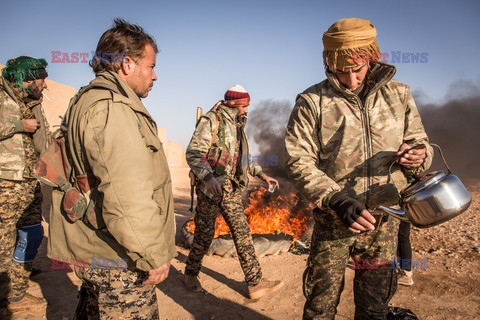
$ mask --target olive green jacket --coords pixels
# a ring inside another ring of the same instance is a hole
[[[244,131],[244,124],[239,123],[237,116],[237,109],[220,104],[216,112],[211,110],[205,114],[200,118],[186,151],[186,160],[198,180],[197,188],[208,196],[213,196],[206,189],[205,182],[212,177],[216,177],[221,185],[228,177],[233,177],[242,191],[248,186],[248,174],[253,176],[262,177],[263,173],[262,168],[253,162],[249,153],[248,141]],[[239,154],[235,154],[237,143],[239,143],[241,152]],[[241,173],[237,173],[238,168]]]
[[[399,201],[398,191],[406,186],[408,176],[428,169],[431,164],[433,152],[408,86],[392,79],[396,71],[394,66],[378,63],[370,66],[375,79],[363,101],[355,94],[343,87],[334,75],[327,71],[327,79],[309,88],[297,96],[296,103],[289,120],[285,138],[287,172],[291,180],[304,196],[318,207],[325,209],[331,196],[341,190],[346,190],[349,195],[365,203],[368,208],[375,208],[379,205],[398,205]],[[408,170],[396,163],[392,168],[392,179],[388,179],[389,165],[396,160],[394,156],[403,142],[413,146],[424,142],[427,146],[427,158],[421,167],[414,170]]]
[[[157,268],[174,257],[176,250],[174,241],[175,231],[174,209],[170,174],[162,144],[158,137],[156,124],[140,100],[130,87],[114,73],[101,73],[91,82],[111,87],[111,90],[93,88],[85,92],[76,103],[66,111],[66,120],[69,148],[79,162],[74,165],[79,170],[92,174],[96,177],[101,198],[100,204],[101,210],[100,225],[105,224],[104,228],[96,230],[79,220],[74,223],[69,223],[59,210],[62,192],[54,189],[50,217],[48,255],[51,259],[83,261],[127,261],[129,269],[140,269],[146,271]]]
[[[31,109],[37,120],[40,121],[40,128],[36,130],[33,134],[24,132],[22,121],[22,108],[26,103],[18,97],[18,89],[12,88],[6,78],[0,77],[0,179],[16,181],[21,181],[25,178],[33,178],[32,176],[28,177],[24,177],[25,171],[30,172],[32,168],[25,170],[26,163],[25,154],[25,148],[22,137],[23,134],[28,134],[32,137],[36,154],[39,154],[46,150],[47,145],[52,141],[53,137],[52,133],[50,133],[48,123],[44,115],[41,103],[43,99],[29,101],[25,106]]]

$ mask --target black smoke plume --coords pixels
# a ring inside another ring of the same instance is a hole
[[[431,142],[440,145],[448,165],[454,174],[465,180],[480,180],[480,143],[477,139],[480,135],[480,87],[468,82],[457,82],[451,85],[449,92],[446,96],[451,98],[440,104],[431,104],[423,103],[421,94],[414,94],[423,124]],[[272,165],[268,161],[262,166],[266,173],[282,181],[284,186],[292,186],[288,183],[285,168],[284,134],[293,104],[286,100],[278,101],[270,99],[262,101],[253,107],[249,115],[247,127],[247,133],[254,141],[258,147],[261,159],[269,159],[273,156],[278,157],[278,165]],[[445,168],[438,151],[437,149],[431,171]]]
[[[253,138],[259,149],[259,159],[278,159],[272,166],[272,161],[263,165],[259,163],[267,174],[276,178],[286,179],[285,162],[285,150],[284,137],[287,124],[293,105],[288,101],[265,100],[254,106],[248,116],[247,132],[249,136]]]
[[[421,115],[423,124],[431,142],[439,145],[446,159],[448,165],[454,174],[465,180],[476,180],[480,179],[480,142],[477,140],[480,135],[480,88],[469,83],[463,82],[457,82],[450,87],[450,93],[446,95],[452,98],[441,104],[423,104],[420,96],[417,102],[419,111]],[[437,150],[435,150],[434,162],[432,166],[431,170],[446,169]]]

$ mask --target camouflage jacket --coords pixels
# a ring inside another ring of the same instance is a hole
[[[394,66],[379,63],[370,65],[375,81],[369,85],[370,89],[363,100],[357,95],[344,88],[333,74],[327,72],[327,79],[309,88],[297,96],[296,103],[290,117],[285,138],[287,160],[286,164],[288,176],[298,189],[317,207],[325,209],[331,196],[341,190],[346,190],[350,195],[365,203],[368,208],[374,208],[381,204],[394,206],[399,204],[399,190],[406,186],[408,176],[429,169],[433,155],[433,150],[428,141],[421,119],[408,86],[393,79],[396,70]],[[392,179],[388,179],[389,166],[395,159],[395,154],[403,142],[413,146],[424,142],[427,146],[427,158],[422,166],[410,171],[396,163],[392,168]]]
[[[158,137],[156,124],[142,102],[129,86],[115,74],[106,72],[98,75],[91,83],[110,88],[95,88],[79,93],[78,101],[67,110],[65,120],[67,127],[68,147],[75,160],[74,167],[77,172],[86,172],[95,176],[98,182],[97,188],[101,196],[97,204],[100,209],[96,220],[103,228],[96,230],[88,226],[81,220],[71,223],[62,215],[60,208],[63,192],[57,189],[53,189],[48,242],[48,255],[51,259],[71,261],[77,258],[90,266],[99,261],[110,261],[119,262],[130,269],[140,269],[146,271],[157,268],[174,257],[176,253],[175,240],[175,226],[171,178],[162,143]]]
[[[219,104],[217,111],[211,110],[202,116],[197,123],[195,130],[186,151],[186,160],[195,175],[198,179],[197,188],[208,196],[213,196],[206,191],[205,183],[211,176],[216,177],[221,185],[227,178],[231,178],[243,191],[248,185],[248,174],[259,177],[263,175],[262,168],[251,161],[249,153],[248,142],[244,130],[245,123],[240,123],[237,119],[237,110],[226,106],[222,104]]]
[[[39,154],[45,150],[49,142],[52,141],[52,134],[50,133],[48,123],[44,115],[41,103],[43,99],[29,101],[26,106],[22,99],[18,95],[18,90],[11,87],[8,81],[0,76],[0,179],[17,181],[21,181],[25,178],[33,178],[29,173],[31,172]],[[34,134],[25,133],[22,122],[24,118],[22,110],[26,108],[30,110],[32,117],[40,121],[41,125]],[[31,168],[27,168],[27,162]],[[27,161],[27,155],[30,157]],[[32,150],[25,150],[29,148]]]

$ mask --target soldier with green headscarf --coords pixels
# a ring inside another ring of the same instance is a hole
[[[47,123],[42,107],[42,91],[47,87],[45,79],[48,75],[46,70],[47,62],[43,59],[22,56],[17,58],[9,60],[0,77],[0,308],[2,313],[11,313],[21,310],[38,310],[46,306],[45,299],[26,294],[33,261],[43,236],[41,209],[42,197],[39,183],[32,174],[35,165],[41,152],[45,150],[52,136],[49,132]]]
[[[311,245],[311,250],[304,276],[303,287],[306,300],[303,319],[334,319],[344,284],[345,269],[350,258],[363,263],[356,265],[354,285],[355,319],[386,319],[389,302],[395,292],[397,283],[396,274],[391,262],[396,253],[398,221],[377,215],[374,209],[380,205],[399,206],[399,192],[406,184],[408,178],[429,168],[433,154],[419,114],[408,86],[393,79],[396,70],[394,66],[378,62],[380,53],[376,38],[377,30],[368,20],[356,18],[338,20],[323,35],[324,50],[323,55],[327,79],[307,89],[298,96],[287,127],[285,141],[287,160],[286,166],[289,177],[301,193],[316,206],[313,212],[315,222]],[[396,161],[392,168],[392,179],[389,179],[389,166]],[[423,148],[408,149],[424,144]]]

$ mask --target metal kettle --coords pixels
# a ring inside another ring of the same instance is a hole
[[[451,173],[439,146],[435,144],[430,145],[437,147],[447,171],[440,170],[417,177],[414,182],[400,192],[401,201],[400,199],[401,210],[395,210],[381,205],[377,208],[392,216],[404,221],[409,221],[415,226],[421,228],[428,228],[445,222],[455,217],[468,209],[471,203],[471,195],[457,176]],[[389,171],[391,176],[391,165]]]

